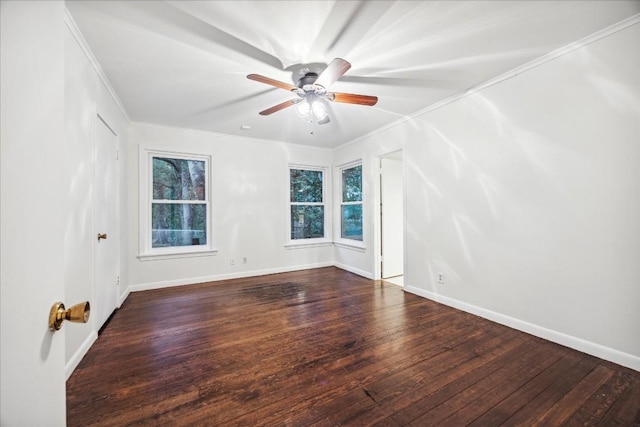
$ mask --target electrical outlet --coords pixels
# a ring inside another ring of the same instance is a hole
[[[234,259],[230,259],[230,265],[235,265],[235,260]]]
[[[444,273],[442,272],[438,272],[437,275],[437,283],[442,284],[444,284],[445,279],[444,277]]]

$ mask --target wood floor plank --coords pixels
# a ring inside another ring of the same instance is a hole
[[[421,378],[432,377],[436,377],[449,370],[453,369],[470,358],[468,351],[451,349],[447,349],[439,352],[432,357],[424,356],[425,360],[417,364],[413,364],[399,371],[393,368],[385,371],[377,370],[371,375],[366,377],[374,381],[370,384],[365,381],[358,382],[362,392],[373,402],[380,407],[380,397],[375,390],[382,390],[387,387],[393,388],[398,387],[402,388],[415,387],[415,384],[421,382]],[[303,424],[313,424],[314,419],[307,417],[299,421]],[[465,341],[464,344],[468,346],[472,346],[480,341],[478,337],[474,340]],[[383,411],[384,414],[389,415],[389,412]]]
[[[486,425],[530,425],[536,422],[611,425],[632,425],[640,418],[640,390],[638,373],[408,293],[395,285],[369,280],[333,267],[132,293],[117,312],[67,382],[67,421],[69,426],[189,426],[193,425],[216,426],[323,426],[354,425],[401,426],[429,422]]]
[[[594,359],[586,358],[582,354],[575,352],[570,352],[569,356],[572,360],[570,367],[562,374],[556,377],[550,385],[528,402],[517,410],[504,421],[501,425],[510,426],[532,426],[539,416],[547,411],[566,394],[570,392],[580,381],[594,369],[597,364]]]
[[[494,398],[497,392],[512,392],[511,387],[519,385],[518,378],[527,378],[541,366],[547,366],[554,361],[555,355],[550,355],[539,348],[536,348],[507,365],[502,367],[488,375],[446,401],[438,405],[410,423],[409,425],[421,426],[430,425],[465,425],[470,421],[459,419],[467,416],[470,407],[472,411],[483,413],[484,409],[491,406],[484,402],[474,405],[479,400],[486,398]],[[478,416],[472,416],[472,420]]]
[[[455,394],[474,383],[480,378],[487,375],[496,370],[508,360],[501,356],[512,354],[514,359],[518,354],[517,349],[524,344],[515,337],[496,344],[495,348],[485,354],[470,360],[458,368],[449,370],[438,376],[430,377],[428,381],[424,381],[421,385],[389,399],[382,400],[381,405],[393,413],[392,418],[403,424],[407,424],[420,416],[427,410],[445,401]]]
[[[348,382],[351,388],[342,389],[343,394],[349,393],[354,388],[359,388],[361,383],[368,378],[375,378],[401,371],[406,367],[413,366],[417,361],[424,360],[441,353],[444,345],[448,343],[452,344],[451,338],[437,334],[429,338],[423,334],[418,344],[415,339],[409,342],[413,345],[402,352],[402,356],[392,357],[384,357],[401,345],[405,341],[401,335],[395,334],[388,340],[373,342],[369,339],[367,343],[355,348],[356,352],[348,354],[324,365],[326,370],[322,382],[328,384],[332,382],[337,378],[344,382]],[[324,391],[313,387],[317,384],[303,384],[284,396],[284,400],[274,407],[266,407],[257,410],[261,419],[269,419],[269,413],[274,411],[280,414],[292,414],[291,418],[296,419],[296,426],[314,422],[323,417],[323,411],[315,408],[340,397],[335,394],[341,390],[331,389]],[[443,329],[451,334],[456,327],[455,323]],[[312,406],[312,411],[304,411],[303,407]],[[343,363],[345,359],[350,359],[348,363]],[[301,398],[299,405],[294,404]],[[292,394],[296,397],[286,398]]]
[[[516,390],[507,397],[489,409],[489,410],[469,424],[470,427],[495,426],[503,424],[510,417],[550,387],[556,379],[568,372],[576,361],[569,355],[564,355],[549,367],[543,370],[537,375],[521,387]],[[562,352],[557,354],[561,356]]]
[[[497,347],[484,358],[478,358],[465,365],[460,369],[450,371],[439,378],[435,378],[433,382],[425,384],[425,387],[419,387],[404,395],[400,396],[389,403],[395,412],[392,416],[394,420],[402,425],[406,425],[435,407],[447,401],[479,381],[502,367],[515,362],[523,355],[537,348],[528,341],[514,340],[506,345]]]
[[[567,426],[587,426],[598,425],[601,419],[612,405],[629,386],[633,380],[634,376],[631,370],[615,370],[611,378],[592,394],[589,399],[580,408],[567,422]]]
[[[542,414],[534,421],[534,425],[546,426],[547,425],[561,425],[565,423],[574,415],[593,393],[594,391],[599,389],[613,374],[610,369],[602,365],[598,365],[581,381],[566,394],[548,410]]]
[[[626,387],[615,402],[611,406],[604,415],[598,424],[602,426],[619,426],[640,427],[640,373],[636,371],[629,371],[633,377],[628,387]]]

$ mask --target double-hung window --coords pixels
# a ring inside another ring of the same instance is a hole
[[[211,251],[210,158],[206,156],[183,154],[155,151],[147,151],[145,172],[146,192],[145,203],[141,207],[141,255],[157,255],[182,254]]]
[[[325,239],[325,221],[326,217],[325,206],[325,173],[324,169],[303,167],[290,167],[289,172],[289,183],[290,195],[289,199],[290,237],[290,241],[309,241],[313,239]]]
[[[341,220],[341,238],[350,240],[363,241],[363,206],[362,183],[362,163],[341,168],[341,204],[340,208]]]

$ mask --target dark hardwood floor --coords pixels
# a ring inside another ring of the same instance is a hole
[[[640,426],[640,373],[407,293],[393,284],[371,281],[333,267],[311,270],[134,293],[129,296],[67,382],[68,426],[125,425],[335,426],[339,425],[420,426],[577,425]]]

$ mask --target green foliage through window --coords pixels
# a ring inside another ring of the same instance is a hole
[[[294,239],[320,238],[324,237],[324,206],[293,205],[291,208],[291,238]]]
[[[153,185],[153,191],[151,207],[151,248],[190,246],[199,246],[207,244],[207,182],[206,162],[202,160],[183,159],[163,157],[153,157],[152,165]]]
[[[344,238],[362,241],[362,226],[363,222],[362,213],[362,204],[354,204],[352,205],[343,205],[341,210],[342,224],[342,237]]]
[[[182,204],[176,203],[166,204],[153,203],[152,206],[152,247],[198,246],[206,244],[206,205],[202,204]]]
[[[205,168],[205,161],[153,157],[153,200],[205,200],[205,185],[206,181]]]
[[[311,170],[290,169],[290,202],[306,203],[310,202],[321,203],[323,202],[323,171]]]
[[[341,237],[345,239],[363,241],[363,232],[362,177],[362,165],[358,165],[353,167],[342,169],[342,192],[341,215]]]
[[[342,170],[342,184],[343,202],[362,201],[362,166],[361,165],[351,168]]]
[[[291,240],[301,239],[324,238],[324,200],[323,171],[319,170],[290,169],[290,190]]]

